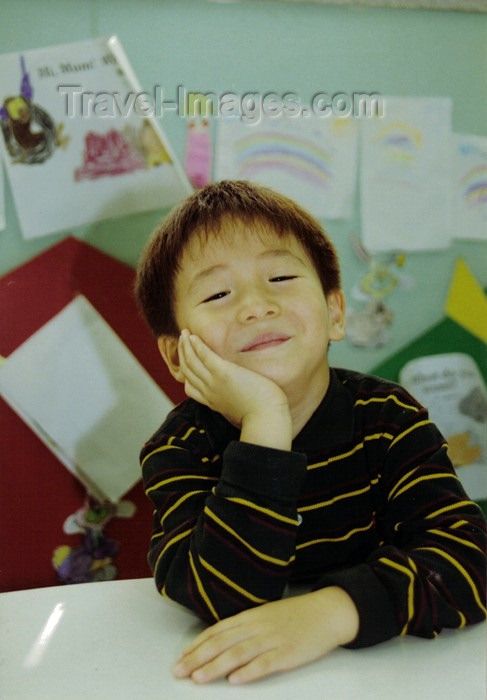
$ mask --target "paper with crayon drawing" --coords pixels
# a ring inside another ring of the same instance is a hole
[[[190,193],[192,189],[155,116],[160,102],[158,94],[144,93],[118,38],[113,36],[0,55],[0,151],[3,155],[23,236],[27,238],[42,236],[105,219],[171,206]]]
[[[372,252],[388,250],[419,250],[445,248],[449,245],[452,237],[451,188],[451,119],[452,103],[450,98],[400,98],[384,97],[384,116],[362,120],[361,128],[362,152],[360,178],[362,234],[365,247]]]
[[[465,239],[474,239],[487,241],[487,137],[483,137],[464,134],[454,134],[454,151],[452,171],[454,180],[454,207],[455,237]]]
[[[219,119],[215,170],[216,180],[228,178],[250,180],[270,187],[290,197],[316,216],[332,219],[346,219],[352,217],[355,190],[357,151],[357,128],[353,119],[331,117],[324,119],[309,114],[307,118],[277,117],[261,116],[257,124],[247,124],[237,117]]]

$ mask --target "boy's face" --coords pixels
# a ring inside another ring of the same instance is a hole
[[[187,328],[202,339],[210,348],[223,358],[257,372],[273,380],[287,393],[305,392],[311,381],[328,382],[328,367],[327,352],[329,340],[340,340],[344,334],[344,304],[342,292],[337,291],[325,298],[319,277],[310,258],[293,235],[282,237],[258,224],[252,231],[245,223],[227,222],[221,235],[210,235],[207,241],[196,235],[191,239],[183,254],[180,269],[175,281],[175,316],[179,329]]]

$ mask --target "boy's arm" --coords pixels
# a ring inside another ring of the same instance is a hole
[[[376,527],[382,538],[380,546],[361,563],[325,574],[317,585],[322,587],[337,585],[347,591],[356,604],[360,618],[360,632],[350,647],[369,646],[398,635],[409,634],[424,637],[434,637],[445,627],[456,628],[482,621],[486,616],[486,536],[485,521],[479,507],[468,498],[448,458],[446,442],[428,416],[429,412],[398,386],[394,398],[399,400],[400,407],[383,409],[380,420],[384,436],[390,430],[383,456],[375,459],[383,464],[378,476],[383,504],[376,500]],[[381,404],[393,406],[395,400]]]
[[[280,670],[290,669],[318,658],[337,646],[353,641],[358,631],[358,614],[352,599],[341,588],[332,587],[286,600],[271,598],[243,602],[244,612],[233,614],[205,631],[186,651],[175,672],[180,677],[191,676],[196,682],[206,682],[227,675],[233,683],[247,682]],[[291,424],[287,403],[276,385],[263,377],[233,364],[224,362],[196,338],[190,338],[185,331],[181,337],[179,353],[188,395],[222,414],[241,429],[241,442],[233,444],[226,453],[235,453],[214,492],[221,496],[229,485],[248,491],[245,499],[230,496],[230,500],[270,516],[270,509],[262,507],[264,494],[282,495],[282,485],[289,479],[287,465],[291,457]],[[273,561],[278,548],[288,539],[283,529],[284,521],[275,511],[276,522],[262,522],[263,527],[259,534],[261,547],[272,542]],[[266,556],[267,566],[261,559],[259,571],[246,571],[246,578],[271,590],[278,582],[278,576],[269,567],[272,557]],[[295,480],[286,497],[295,502],[300,483]],[[256,457],[246,464],[240,458],[251,449]],[[224,526],[228,531],[231,513],[227,512]],[[228,569],[230,575],[235,576],[235,566]],[[268,604],[251,607],[255,602]],[[273,465],[270,456],[276,457]]]
[[[234,682],[240,682],[304,663],[337,645],[332,620],[327,613],[327,601],[337,591],[349,593],[348,603],[337,602],[335,610],[340,620],[352,620],[354,609],[358,633],[339,643],[366,647],[403,633],[429,637],[435,636],[444,627],[460,627],[485,619],[485,524],[479,509],[465,494],[448,458],[444,439],[428,418],[427,412],[406,394],[400,392],[389,400],[362,401],[363,405],[388,407],[372,423],[383,427],[383,455],[375,457],[376,464],[383,464],[378,477],[384,504],[376,501],[377,530],[383,537],[381,544],[364,562],[325,574],[319,582],[320,611],[314,605],[313,594],[262,606],[225,622],[233,631],[220,638],[221,622],[203,634],[184,656],[177,673],[201,681],[236,670],[230,677]],[[297,609],[310,633],[303,635],[291,624],[279,623],[279,616],[291,623]],[[244,625],[251,636],[253,625],[260,631],[247,646]],[[278,654],[266,652],[266,644],[273,640]],[[295,636],[299,641],[299,653],[290,652]],[[268,623],[276,610],[276,629]],[[260,651],[254,655],[250,650],[255,644]],[[308,645],[307,641],[317,639],[320,643]],[[311,610],[315,611],[308,619],[307,612]],[[221,652],[217,646],[223,641]]]
[[[180,353],[188,380],[186,388],[189,395],[222,413],[235,424],[241,423],[241,440],[230,443],[221,456],[210,453],[208,438],[193,426],[175,424],[168,426],[169,433],[161,434],[156,443],[146,446],[142,455],[144,486],[155,507],[153,533],[149,558],[159,590],[213,622],[253,606],[281,597],[288,580],[290,565],[294,559],[298,521],[296,504],[301,482],[306,472],[306,455],[290,451],[290,421],[286,398],[277,385],[261,376],[232,364],[230,368],[223,367],[224,377],[215,372],[206,372],[191,355],[191,346],[186,346]],[[218,397],[209,401],[205,385],[212,382],[211,395]],[[231,372],[245,373],[244,381],[239,375],[236,379]]]
[[[295,543],[298,526],[296,496],[306,469],[306,459],[303,455],[232,441],[221,456],[208,449],[208,438],[198,427],[185,421],[178,422],[176,416],[168,426],[169,432],[160,435],[155,442],[146,446],[142,454],[143,485],[154,506],[154,522],[149,553],[149,559],[158,591],[198,613],[205,621],[214,622],[256,605],[281,598],[288,581],[290,568],[295,556]]]

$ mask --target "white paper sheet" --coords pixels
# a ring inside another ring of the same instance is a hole
[[[355,188],[357,162],[357,125],[352,119],[332,117],[322,118],[309,114],[308,117],[262,117],[257,124],[244,123],[238,117],[222,118],[218,121],[217,145],[215,159],[215,179],[246,179],[266,185],[292,198],[317,217],[333,219],[346,219],[352,217]]]
[[[96,497],[116,502],[141,478],[138,456],[143,444],[160,425],[172,406],[171,402],[87,299],[80,295],[11,354],[0,369],[0,393],[72,473],[76,475]]]
[[[23,236],[27,238],[39,237],[100,220],[173,205],[193,190],[156,119],[161,95],[154,91],[135,105],[135,98],[142,90],[117,37],[102,37],[95,39],[0,56],[0,148],[3,153]]]
[[[448,353],[418,358],[407,363],[400,373],[400,382],[424,405],[428,407],[431,418],[449,442],[449,453],[458,475],[468,495],[474,499],[487,499],[487,391],[481,374],[473,358],[465,353]]]
[[[464,239],[475,239],[487,241],[487,137],[483,137],[464,134],[454,134],[453,141],[453,178],[455,217],[454,237]]]
[[[383,100],[384,116],[361,120],[361,161],[360,176],[362,235],[365,247],[372,252],[388,250],[419,250],[445,248],[449,245],[452,237],[451,202],[451,117],[452,103],[449,98],[405,98],[387,97]]]

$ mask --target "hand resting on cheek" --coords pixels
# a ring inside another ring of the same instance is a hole
[[[272,380],[251,370],[224,359],[214,352],[197,335],[191,335],[187,329],[181,332],[178,348],[181,369],[185,378],[185,391],[189,397],[220,413],[235,426],[241,429],[241,440],[279,449],[290,449],[291,443],[292,424],[288,401],[285,392]]]

